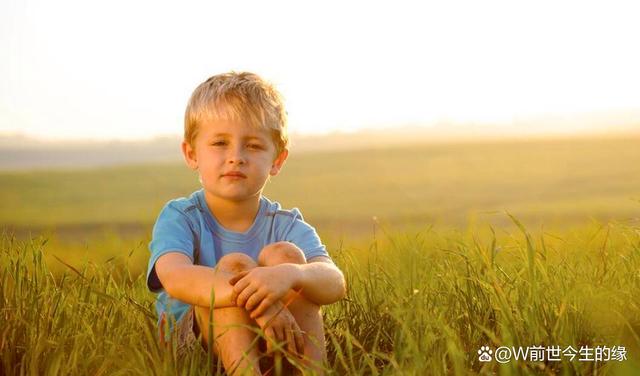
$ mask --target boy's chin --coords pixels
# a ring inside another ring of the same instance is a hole
[[[249,192],[218,192],[214,193],[210,193],[210,195],[222,200],[233,202],[243,202],[248,200],[255,199],[260,197],[260,192],[251,193]]]

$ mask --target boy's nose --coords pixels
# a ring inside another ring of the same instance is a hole
[[[228,156],[227,157],[227,162],[230,164],[242,164],[246,163],[245,157],[243,152],[240,149],[234,148],[232,149],[231,149]]]

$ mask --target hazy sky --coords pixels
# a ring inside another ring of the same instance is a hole
[[[132,1],[2,0],[0,8],[0,134],[18,132],[43,138],[138,138],[181,133],[183,110],[192,89],[210,75],[231,70],[251,70],[274,82],[286,98],[292,132],[313,133],[373,127],[444,122],[510,122],[527,117],[547,114],[566,115],[605,110],[640,109],[640,21],[640,4],[636,1],[484,1],[392,2],[213,1],[193,2]]]

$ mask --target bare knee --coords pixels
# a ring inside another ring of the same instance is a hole
[[[255,261],[249,256],[245,254],[237,252],[233,252],[235,253],[230,253],[222,257],[218,262],[216,267],[220,270],[235,273],[237,273],[255,268],[257,265]]]
[[[285,263],[306,264],[306,259],[303,252],[298,247],[292,243],[284,241],[268,244],[261,251],[259,255],[258,261],[261,266],[270,266]]]

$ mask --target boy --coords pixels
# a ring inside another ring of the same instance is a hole
[[[182,150],[187,166],[198,172],[203,188],[189,197],[172,200],[163,208],[154,227],[147,278],[149,290],[159,293],[156,305],[160,320],[161,340],[166,340],[168,333],[179,337],[179,346],[190,346],[198,334],[202,333],[203,345],[212,342],[212,352],[218,356],[229,374],[260,373],[261,350],[256,346],[256,326],[263,330],[266,338],[267,354],[272,356],[278,342],[291,354],[299,356],[302,364],[319,372],[326,354],[320,306],[333,303],[345,296],[345,282],[341,271],[333,264],[313,227],[304,222],[298,209],[285,210],[261,195],[269,177],[278,174],[287,158],[286,114],[279,92],[255,74],[234,72],[211,77],[196,88],[187,106]],[[214,333],[209,333],[210,323]]]

